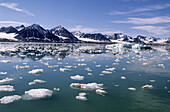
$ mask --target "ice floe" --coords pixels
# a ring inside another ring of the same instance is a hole
[[[74,76],[70,76],[71,79],[76,80],[84,80],[84,76],[76,75]]]
[[[8,104],[18,100],[21,99],[21,96],[17,95],[14,95],[10,96],[5,96],[0,99],[0,103],[4,104]]]
[[[30,74],[38,74],[43,73],[43,69],[34,69],[28,72]]]
[[[1,85],[0,87],[0,91],[6,91],[10,92],[15,91],[14,87],[10,85]]]
[[[144,89],[152,89],[154,87],[151,85],[145,85],[140,88]]]
[[[125,76],[121,76],[121,79],[126,79],[126,77]]]
[[[105,90],[99,89],[98,89],[97,88],[96,93],[100,95],[104,95],[108,94]]]
[[[22,69],[28,69],[30,67],[28,65],[22,66],[16,65],[15,67],[17,70]]]
[[[10,63],[12,61],[10,60],[0,60],[0,62],[5,63]]]
[[[28,100],[35,99],[39,99],[51,97],[53,93],[53,91],[50,91],[52,90],[41,88],[43,89],[32,89],[28,91],[25,91],[25,95],[21,96],[24,98],[22,99]]]
[[[8,78],[7,76],[7,78],[0,80],[0,84],[6,84],[11,82],[15,80],[12,78]]]
[[[64,72],[68,72],[72,70],[71,69],[65,68],[60,68],[60,71]]]
[[[46,83],[46,81],[37,79],[33,80],[35,81],[29,83],[29,85],[33,85],[37,83]]]
[[[102,89],[103,84],[91,83],[84,84],[76,83],[72,83],[71,85],[70,83],[70,87],[77,89],[89,90]]]
[[[137,89],[135,88],[131,87],[127,89],[130,90],[135,91]]]
[[[77,98],[75,99],[86,101],[87,100],[86,95],[88,94],[84,93],[79,93],[79,95],[75,97]]]
[[[112,74],[112,72],[108,71],[102,71],[103,74]]]
[[[1,75],[6,75],[8,73],[6,72],[0,72]]]

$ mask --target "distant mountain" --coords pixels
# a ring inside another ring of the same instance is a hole
[[[57,27],[51,29],[50,32],[56,36],[57,36],[62,40],[65,42],[74,42],[79,40],[71,33],[66,29],[65,28],[61,26],[57,26]]]
[[[10,27],[2,27],[0,28],[0,32],[9,33],[17,33],[18,31],[12,26],[8,26]]]
[[[68,42],[75,43],[73,42],[86,43],[127,43],[131,43],[150,44],[162,44],[160,45],[170,44],[170,38],[163,39],[152,37],[150,37],[139,35],[137,37],[133,37],[119,33],[115,33],[112,35],[104,35],[100,33],[81,33],[80,31],[70,32],[65,28],[61,26],[58,26],[51,29],[50,30],[46,29],[45,29],[41,26],[37,24],[34,24],[26,27],[23,25],[15,27],[11,26],[7,27],[1,27],[0,30],[0,42],[14,42],[18,41],[23,42]]]
[[[110,39],[109,40],[106,36],[99,33],[94,34],[86,33],[76,32],[72,32],[74,36],[78,38],[80,40],[86,42],[91,42],[102,43],[106,43],[111,42]]]
[[[33,24],[33,25],[26,27],[25,27],[19,31],[18,30],[18,35],[13,38],[15,38],[21,41],[22,41],[26,42],[24,41],[39,42],[56,42],[60,41],[59,37],[55,36],[56,35],[51,34],[49,30],[45,30],[44,28],[37,24]]]

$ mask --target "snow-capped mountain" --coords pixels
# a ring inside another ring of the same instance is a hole
[[[82,33],[79,31],[74,32],[70,32],[65,28],[61,26],[57,26],[57,27],[50,29],[52,30],[45,29],[41,26],[37,24],[34,24],[26,27],[23,25],[15,27],[11,26],[7,27],[1,27],[0,30],[0,42],[13,42],[17,41],[30,42],[73,42],[83,42],[90,43],[88,42],[99,43],[131,43],[150,44],[162,44],[160,45],[170,44],[170,38],[163,39],[152,37],[150,37],[139,35],[137,37],[133,37],[119,33],[115,33],[112,35],[104,35],[100,33]]]
[[[106,43],[111,42],[110,39],[109,40],[106,36],[99,33],[94,34],[86,33],[76,32],[72,32],[74,36],[78,38],[80,40],[84,42],[93,42],[102,43]]]
[[[56,36],[57,36],[63,40],[65,42],[74,42],[79,40],[71,33],[66,29],[65,28],[61,26],[57,26],[57,27],[51,29],[50,32]]]
[[[21,41],[29,41],[40,42],[38,41],[43,42],[55,42],[60,41],[59,37],[55,36],[56,35],[51,34],[49,30],[45,30],[44,28],[37,24],[33,24],[33,25],[26,27],[23,29],[19,31],[18,30],[18,35],[14,37],[17,39]]]

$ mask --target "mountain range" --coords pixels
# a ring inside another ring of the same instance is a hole
[[[68,43],[131,43],[150,44],[159,44],[163,45],[168,44],[170,43],[170,38],[168,38],[162,39],[153,37],[149,37],[138,35],[137,37],[133,37],[119,33],[115,33],[112,35],[104,35],[100,33],[83,33],[79,31],[71,32],[69,31],[65,28],[61,26],[58,26],[51,29],[45,29],[41,26],[37,24],[32,24],[34,25],[27,26],[27,27],[23,25],[15,27],[11,26],[7,27],[1,27],[0,30],[0,42],[48,42],[63,43],[67,42]]]

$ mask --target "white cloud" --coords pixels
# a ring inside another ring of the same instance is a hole
[[[170,17],[163,16],[161,17],[146,18],[128,18],[128,20],[122,21],[112,21],[110,22],[117,23],[127,23],[138,24],[142,25],[147,24],[152,24],[165,23],[169,23],[170,21]]]
[[[92,33],[98,31],[98,29],[92,28],[82,27],[84,26],[79,25],[74,28],[71,28],[68,30],[73,31],[79,31],[87,33]]]
[[[23,25],[27,25],[27,23],[23,22],[11,21],[0,21],[0,26],[14,26]]]
[[[13,10],[20,12],[26,13],[27,15],[34,16],[34,14],[24,9],[22,9],[18,8],[18,4],[16,3],[0,3],[0,6],[6,7]]]
[[[108,34],[121,33],[123,32],[120,30],[114,30],[104,29],[100,29],[94,28],[84,27],[80,25],[79,25],[74,28],[69,28],[70,31],[78,31],[86,33],[97,33]]]
[[[134,26],[136,27],[131,27],[132,29],[136,29],[146,31],[154,34],[159,35],[170,33],[170,30],[167,30],[166,27],[154,26]]]
[[[109,15],[118,15],[129,14],[133,13],[140,12],[150,11],[163,9],[168,8],[170,7],[170,4],[161,4],[157,5],[153,5],[147,6],[141,8],[133,9],[135,10],[120,12],[122,11],[114,11],[109,13]]]

